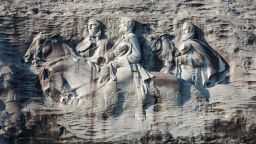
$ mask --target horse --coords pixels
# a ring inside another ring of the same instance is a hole
[[[55,102],[68,103],[70,97],[63,99],[62,95],[71,96],[77,96],[85,94],[86,90],[92,89],[91,83],[95,83],[97,77],[92,75],[96,73],[96,69],[94,65],[90,63],[84,58],[80,58],[78,59],[74,52],[72,48],[70,48],[66,42],[58,35],[48,35],[39,33],[33,40],[26,53],[24,57],[24,61],[28,62],[32,61],[32,65],[34,65],[34,68],[39,78],[39,80],[42,90],[45,94],[50,96]]]
[[[125,90],[117,93],[113,90],[108,91],[110,97],[103,97],[107,94],[105,90],[112,86],[108,83],[99,83],[98,81],[99,73],[103,72],[100,67],[92,63],[86,58],[82,58],[74,55],[72,50],[62,39],[62,38],[56,35],[52,36],[44,36],[41,33],[35,37],[25,55],[25,61],[28,62],[32,60],[37,61],[33,63],[39,71],[38,74],[41,87],[44,93],[52,98],[56,102],[67,104],[84,105],[100,111],[104,114],[108,113],[108,116],[120,116],[126,108],[124,107],[130,107],[131,101],[138,101],[135,96],[134,92]],[[164,73],[159,71],[153,71],[152,74],[155,75],[153,82],[155,89],[153,93],[149,94],[144,98],[143,103],[142,111],[146,112],[148,108],[156,104],[160,107],[164,108],[167,106],[162,106],[172,101],[173,97],[177,96],[178,88],[177,78],[175,76],[168,73]],[[155,46],[147,48],[147,50],[151,51],[150,56],[155,57],[157,55]],[[124,82],[117,80],[119,84]],[[159,49],[164,49],[161,45]],[[137,107],[133,103],[133,108]],[[145,53],[141,55],[145,57]],[[129,95],[126,97],[123,95]]]
[[[146,88],[139,85],[144,85],[139,75],[133,74],[129,74],[129,71],[124,70],[120,72],[119,70],[119,75],[114,76],[110,74],[108,82],[104,92],[104,98],[106,103],[106,107],[104,115],[107,117],[111,116],[118,116],[124,112],[128,106],[131,111],[127,113],[134,113],[135,110],[135,117],[138,116],[137,119],[143,119],[144,115],[151,112],[146,112],[148,108],[157,105],[162,108],[168,108],[173,106],[177,98],[179,91],[178,79],[175,75],[170,73],[174,68],[175,63],[174,60],[175,49],[171,41],[167,35],[163,35],[155,38],[154,40],[150,39],[147,41],[141,42],[140,40],[140,45],[142,53],[142,58],[140,64],[142,66],[149,71],[154,75],[153,81],[146,81]],[[111,64],[106,72],[107,73],[114,73],[118,74],[118,70],[111,70]],[[170,62],[169,70],[170,71],[166,72],[165,60],[166,61]],[[128,105],[126,101],[132,101],[133,103],[130,102]],[[123,76],[126,71],[126,77]],[[141,92],[140,89],[143,89],[144,92]],[[161,63],[161,65],[158,64]]]
[[[34,62],[36,66],[37,65],[41,62],[46,62],[53,61],[61,57],[68,56],[66,55],[71,55],[75,56],[75,54],[72,48],[69,47],[67,43],[65,43],[63,39],[60,35],[56,34],[52,35],[46,34],[42,34],[41,32],[37,35],[36,35],[24,56],[24,60],[25,62],[29,62],[32,58],[33,60],[33,64]]]

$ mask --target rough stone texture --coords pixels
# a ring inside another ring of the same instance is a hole
[[[150,120],[140,123],[126,117],[116,120],[110,119],[106,121],[98,119],[94,116],[86,115],[89,110],[82,107],[75,107],[71,108],[67,106],[60,107],[55,104],[43,103],[44,99],[49,99],[40,94],[35,87],[29,84],[34,82],[33,75],[28,72],[17,72],[24,75],[18,75],[16,86],[22,86],[22,91],[16,91],[16,96],[22,98],[16,100],[18,108],[14,113],[20,116],[12,120],[9,114],[14,112],[1,107],[1,142],[30,143],[55,143],[98,142],[134,143],[156,143],[160,142],[181,143],[206,143],[256,143],[256,129],[255,115],[256,107],[256,65],[256,58],[254,54],[256,50],[256,1],[252,0],[241,1],[229,0],[224,1],[220,0],[184,0],[180,1],[168,0],[159,1],[155,0],[146,1],[140,0],[93,0],[47,0],[43,1],[37,0],[30,1],[20,0],[0,0],[0,60],[9,66],[14,65],[21,67],[29,71],[29,66],[22,63],[22,57],[37,32],[58,33],[65,38],[73,47],[82,37],[84,26],[90,17],[94,17],[100,20],[106,25],[108,37],[115,40],[119,37],[118,33],[119,17],[124,15],[134,17],[142,26],[137,29],[137,33],[144,33],[144,26],[150,27],[154,33],[168,33],[176,35],[174,43],[178,41],[180,32],[175,30],[184,20],[189,19],[205,33],[205,38],[209,44],[227,60],[230,65],[230,72],[229,85],[218,85],[209,89],[210,95],[210,103],[196,102],[190,99],[181,109],[163,102],[155,106]],[[6,93],[2,92],[1,99],[5,103]],[[166,109],[157,114],[157,110],[162,108]],[[29,99],[23,100],[26,95]]]

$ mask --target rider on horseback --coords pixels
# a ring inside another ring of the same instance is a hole
[[[129,68],[131,72],[138,72],[141,78],[144,82],[153,78],[154,76],[144,69],[140,64],[141,56],[141,52],[139,43],[137,37],[133,32],[133,28],[135,27],[135,22],[134,20],[130,18],[124,17],[121,21],[120,28],[120,32],[124,33],[122,37],[117,41],[110,52],[106,54],[107,64],[111,65],[114,69],[118,69],[120,67],[127,67]],[[107,78],[103,76],[102,78],[101,76],[101,81],[105,81],[103,80]],[[147,93],[147,88],[143,87],[145,88],[143,93]],[[114,72],[113,75],[115,75]],[[125,78],[125,73],[124,76]]]
[[[78,64],[77,57],[82,56],[81,60],[82,59],[86,61],[91,66],[92,74],[96,74],[100,71],[100,66],[105,62],[104,55],[110,48],[110,44],[108,40],[104,37],[103,32],[103,26],[98,20],[90,19],[87,28],[86,26],[86,31],[88,31],[88,37],[83,40],[76,48],[78,55],[62,40],[60,36],[56,35],[51,36],[40,33],[37,37],[34,38],[32,43],[25,56],[25,61],[28,62],[33,55],[34,60],[33,60],[36,72],[38,73],[41,85],[43,91],[49,95],[52,95],[52,88],[56,89],[60,94],[60,98],[64,95],[68,95],[77,89],[70,91],[63,77],[62,73],[66,69],[75,64]],[[71,55],[73,59],[69,59]],[[81,87],[80,85],[76,87]]]
[[[110,52],[106,54],[107,63],[104,68],[101,72],[100,81],[101,82],[108,80],[108,85],[105,90],[105,95],[109,95],[108,92],[118,91],[121,89],[124,91],[134,90],[136,94],[138,103],[137,108],[135,115],[138,119],[141,119],[141,114],[143,111],[143,100],[145,99],[145,95],[148,94],[149,88],[153,88],[153,80],[154,76],[147,71],[140,65],[141,55],[141,51],[137,36],[133,32],[135,25],[135,21],[130,18],[125,17],[121,19],[120,32],[123,33],[122,37],[117,41]],[[105,99],[109,102],[109,97]],[[113,87],[111,86],[115,83]]]
[[[105,57],[106,52],[111,48],[110,42],[109,41],[104,34],[104,28],[103,24],[99,21],[95,19],[90,19],[87,26],[85,26],[84,36],[87,32],[88,37],[87,35],[82,42],[77,45],[76,49],[77,53],[81,60],[85,60],[89,65],[91,69],[91,82],[95,81],[97,79],[100,69],[101,66],[106,62]],[[75,91],[88,83],[87,83],[76,87],[76,88],[69,90],[69,91],[62,87],[62,91],[63,95],[68,95],[65,92],[70,94],[71,92],[73,99],[74,97],[72,93]],[[69,101],[71,100],[67,100],[65,101]]]
[[[84,33],[88,32],[88,37],[85,38],[81,43],[77,45],[76,50],[79,55],[79,56],[86,57],[89,62],[98,68],[100,67],[98,67],[106,62],[105,57],[106,52],[110,50],[111,46],[109,40],[104,37],[106,37],[103,32],[103,24],[99,21],[94,19],[90,19],[88,23],[88,25],[85,29]]]

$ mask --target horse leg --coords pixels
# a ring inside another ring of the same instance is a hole
[[[64,88],[64,80],[62,74],[62,72],[57,72],[59,73],[56,73],[50,77],[50,82],[53,84],[54,88],[60,92],[62,92],[62,91]]]
[[[177,106],[178,105],[179,87],[179,83],[177,79],[174,75],[170,75],[170,74],[155,72],[157,73],[153,73],[156,77],[154,80],[154,84],[158,91],[159,91],[158,95],[155,96],[156,100],[156,103],[157,111],[166,109]]]
[[[116,81],[109,80],[106,84],[105,86],[106,86],[103,91],[104,104],[103,113],[103,118],[105,119],[111,115],[113,114],[115,105],[116,105],[117,101],[117,96]]]

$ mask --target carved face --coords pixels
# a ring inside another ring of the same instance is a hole
[[[188,23],[184,23],[182,29],[182,34],[181,32],[182,37],[181,35],[181,40],[183,40],[183,41],[193,37],[194,35],[194,29],[192,25]]]
[[[184,25],[183,23],[182,31],[181,36],[182,34],[181,39],[182,40],[186,40],[189,33],[189,28],[187,23],[185,23]]]
[[[122,18],[119,26],[119,32],[121,33],[129,31],[128,30],[128,23],[123,19]]]
[[[132,32],[134,26],[134,22],[133,19],[127,17],[123,17],[125,18],[122,18],[119,26],[119,32],[121,33]]]
[[[89,37],[93,37],[97,36],[97,35],[100,31],[100,27],[99,23],[95,20],[90,20],[88,23],[88,29]]]

